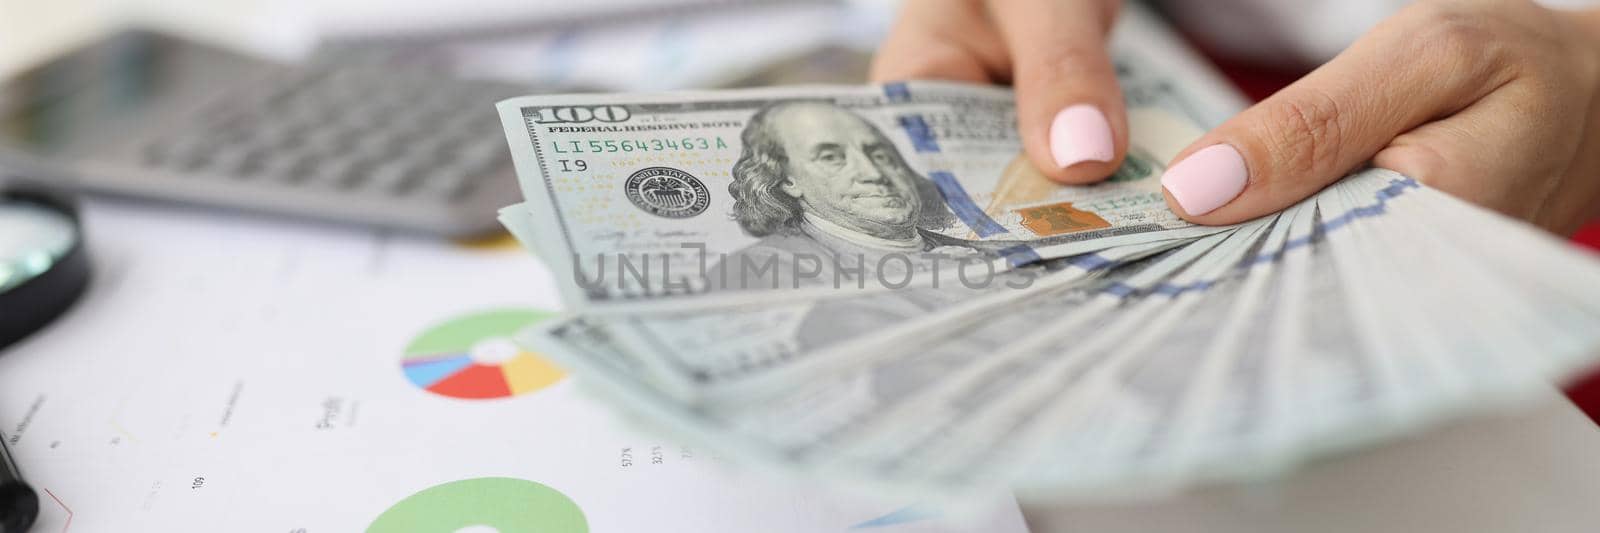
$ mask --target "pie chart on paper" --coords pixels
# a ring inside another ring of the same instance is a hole
[[[511,339],[516,331],[552,317],[555,313],[532,310],[500,310],[461,316],[433,326],[418,336],[406,347],[402,362],[402,369],[407,379],[416,386],[435,394],[453,398],[478,400],[504,398],[538,391],[561,380],[566,374],[535,353],[521,349]]]
[[[365,533],[588,533],[589,529],[585,515],[576,503],[558,490],[539,483],[514,478],[493,477],[470,479],[446,483],[423,490],[399,502],[377,517]]]

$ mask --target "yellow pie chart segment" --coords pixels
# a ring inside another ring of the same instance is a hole
[[[542,359],[524,352],[501,364],[501,369],[507,381],[512,395],[518,395],[538,390],[553,384],[562,379],[564,375],[563,371]]]

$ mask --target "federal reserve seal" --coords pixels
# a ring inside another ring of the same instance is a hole
[[[699,179],[681,170],[665,167],[648,167],[635,172],[625,182],[624,191],[630,201],[639,208],[649,213],[666,218],[686,218],[695,216],[705,211],[709,207],[710,196],[708,190]]]

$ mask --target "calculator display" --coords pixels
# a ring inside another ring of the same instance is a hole
[[[71,52],[0,83],[0,156],[23,154],[53,158],[98,155],[98,151],[165,121],[163,116],[180,110],[205,93],[236,80],[239,74],[258,67],[263,63],[239,54],[151,32],[128,30]]]

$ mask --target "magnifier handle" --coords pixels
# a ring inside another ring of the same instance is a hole
[[[4,441],[0,438],[0,533],[24,533],[28,531],[37,517],[39,506],[38,496],[30,487],[23,482],[15,465],[5,447]]]

